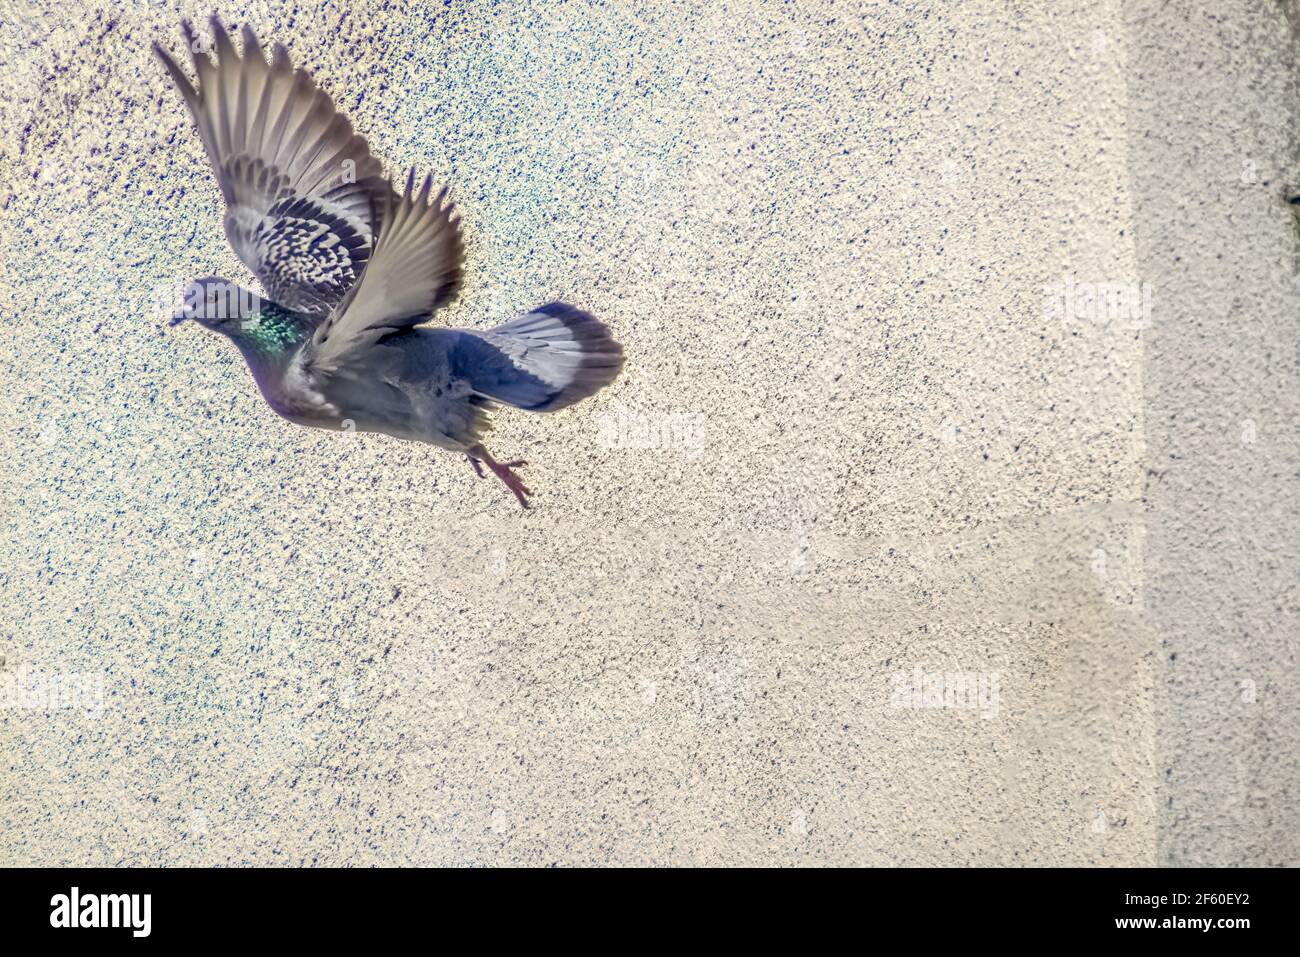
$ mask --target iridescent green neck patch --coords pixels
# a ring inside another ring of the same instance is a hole
[[[302,342],[308,334],[308,325],[304,319],[263,299],[260,311],[256,317],[241,322],[236,336],[250,347],[263,354],[273,356],[292,349]]]

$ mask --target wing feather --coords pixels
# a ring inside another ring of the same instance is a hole
[[[182,32],[189,48],[197,83],[192,85],[174,59],[155,42],[154,48],[193,116],[227,206],[226,231],[235,252],[258,277],[270,298],[288,308],[323,316],[335,309],[363,271],[374,248],[383,210],[393,192],[365,140],[305,71],[295,70],[284,46],[274,43],[269,65],[254,34],[246,25],[241,31],[242,57],[220,20],[211,18],[216,62],[203,52],[191,24],[183,21]]]
[[[307,361],[314,370],[329,374],[351,365],[364,366],[368,351],[386,337],[423,322],[454,296],[461,278],[462,248],[457,219],[452,214],[454,207],[445,201],[445,188],[430,201],[432,177],[426,177],[417,194],[414,188],[414,170],[410,171],[403,195],[391,195],[383,217],[383,228],[365,272],[332,314],[316,328]]]

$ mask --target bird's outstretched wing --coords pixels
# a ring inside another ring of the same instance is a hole
[[[461,278],[462,243],[451,203],[444,204],[445,188],[430,202],[431,178],[427,176],[417,194],[412,170],[402,196],[391,193],[382,217],[383,227],[363,274],[336,309],[317,327],[305,358],[311,370],[330,375],[349,368],[360,370],[375,368],[373,349],[382,339],[421,323],[454,296]]]
[[[155,42],[154,48],[182,95],[196,123],[226,203],[225,231],[236,254],[257,276],[271,299],[291,309],[322,316],[332,311],[365,268],[379,230],[382,211],[393,192],[366,143],[304,70],[294,70],[284,46],[275,43],[269,66],[251,29],[242,28],[243,55],[238,54],[219,19],[212,17],[216,63],[203,51],[189,22],[181,24],[198,79],[193,87],[173,58]]]

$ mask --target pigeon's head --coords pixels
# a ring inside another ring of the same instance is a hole
[[[261,300],[258,295],[229,280],[214,276],[195,280],[188,285],[181,305],[173,315],[169,324],[174,326],[191,319],[206,328],[229,335],[241,328],[242,324],[256,321],[261,311]]]

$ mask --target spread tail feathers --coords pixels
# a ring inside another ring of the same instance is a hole
[[[474,391],[499,402],[534,411],[551,411],[566,407],[593,394],[616,378],[624,363],[623,349],[611,336],[606,326],[589,314],[562,303],[551,303],[490,331],[456,330],[458,338],[451,352],[453,374],[465,377]]]

